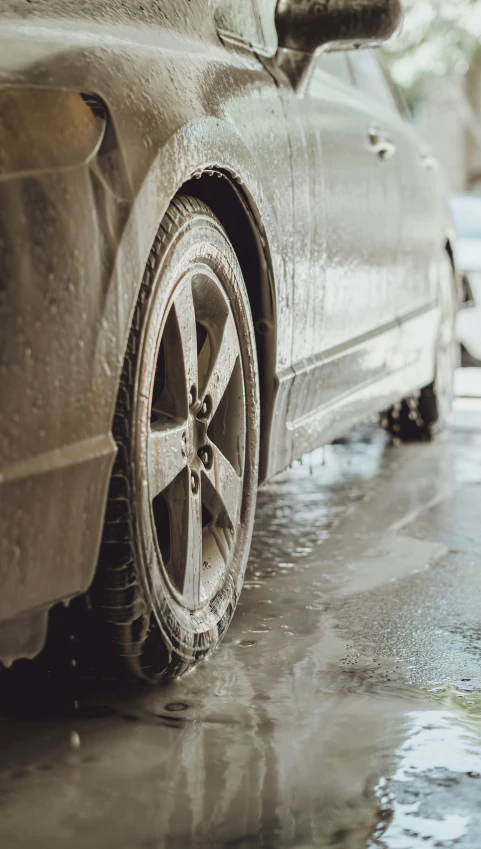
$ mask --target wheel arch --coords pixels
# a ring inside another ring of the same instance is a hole
[[[215,214],[226,231],[238,257],[248,293],[255,329],[260,378],[261,410],[261,426],[259,482],[266,480],[269,462],[270,436],[279,370],[290,358],[290,333],[281,338],[277,332],[279,316],[288,302],[291,284],[280,224],[273,197],[259,172],[259,162],[233,126],[211,117],[193,119],[173,132],[159,148],[133,192],[126,222],[118,247],[114,272],[108,284],[103,316],[107,328],[116,327],[116,342],[108,358],[109,376],[110,422],[113,421],[121,369],[143,272],[155,235],[172,199],[180,194],[188,194],[204,202]]]
[[[247,290],[254,326],[259,370],[261,415],[259,482],[264,482],[267,475],[269,443],[276,385],[276,359],[277,337],[276,302],[272,263],[268,244],[261,217],[252,198],[244,185],[225,169],[210,167],[197,172],[180,187],[177,194],[195,197],[205,203],[217,217],[225,230],[239,261]]]

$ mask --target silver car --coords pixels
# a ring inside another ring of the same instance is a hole
[[[49,610],[78,596],[76,626],[92,662],[112,674],[153,680],[189,670],[217,644],[229,625],[241,590],[252,535],[257,487],[313,447],[339,437],[361,419],[381,410],[390,433],[399,438],[430,438],[449,417],[456,352],[454,332],[457,292],[450,211],[440,177],[398,105],[386,75],[372,49],[395,30],[400,18],[399,0],[278,0],[165,0],[157,4],[3,0],[0,17],[0,655],[4,662],[36,656],[43,648]]]

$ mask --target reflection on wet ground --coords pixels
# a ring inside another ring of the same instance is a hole
[[[187,677],[158,689],[124,691],[81,683],[70,714],[37,712],[38,687],[24,693],[29,719],[0,719],[0,846],[5,847],[131,849],[321,847],[407,849],[481,845],[481,500],[481,398],[459,398],[451,432],[439,443],[392,447],[376,427],[361,428],[343,442],[315,452],[260,492],[255,538],[245,589],[231,629],[215,655]]]

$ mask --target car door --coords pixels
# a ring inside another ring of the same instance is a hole
[[[334,78],[331,69],[334,58],[338,63],[341,56],[350,65],[350,54],[328,53],[320,57],[310,88],[311,108],[319,114],[326,215],[326,244],[327,270],[322,334],[323,346],[350,345],[358,336],[378,334],[395,316],[393,290],[398,285],[399,265],[398,235],[401,216],[395,146],[392,142],[388,105],[378,94],[358,87],[354,78],[351,83]]]
[[[310,166],[310,285],[300,286],[296,273],[295,303],[294,362],[303,361],[304,379],[297,377],[296,410],[291,410],[290,417],[298,418],[379,377],[388,370],[393,335],[396,331],[393,291],[399,284],[398,232],[401,215],[394,147],[388,144],[389,122],[385,105],[367,96],[355,85],[347,53],[337,51],[322,53],[316,63],[302,105],[302,115]]]
[[[400,341],[391,367],[400,368],[421,358],[428,338],[435,332],[437,287],[439,277],[438,266],[443,247],[443,228],[439,173],[435,160],[425,149],[403,106],[399,102],[376,50],[364,50],[349,53],[354,80],[364,103],[371,104],[377,100],[378,110],[373,117],[381,131],[396,148],[392,163],[397,172],[397,202],[400,207],[396,230],[397,250],[391,255],[397,257],[397,269],[390,268],[390,300],[400,327]]]

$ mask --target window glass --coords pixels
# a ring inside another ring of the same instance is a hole
[[[352,85],[352,77],[348,62],[345,53],[340,51],[334,51],[330,52],[325,52],[321,53],[317,60],[313,77],[319,76],[318,71],[327,73],[348,84]]]
[[[392,109],[397,109],[395,101],[384,71],[378,57],[374,51],[361,49],[362,50],[352,51],[349,58],[353,71],[356,84],[365,94],[375,101]]]

